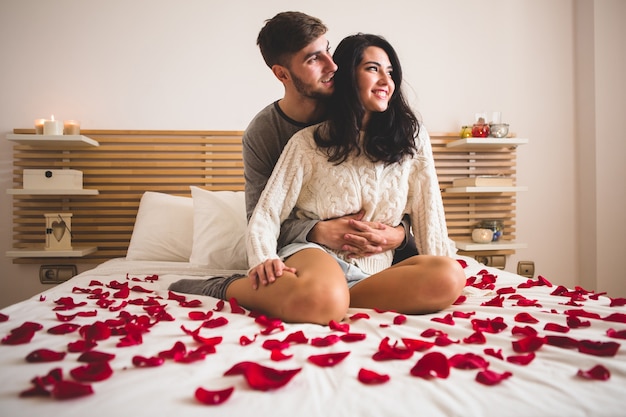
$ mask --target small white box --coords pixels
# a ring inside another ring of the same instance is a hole
[[[81,170],[65,169],[24,169],[23,176],[23,188],[33,190],[81,190],[83,187],[83,174]]]

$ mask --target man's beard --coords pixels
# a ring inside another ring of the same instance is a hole
[[[306,83],[292,73],[292,77],[294,86],[298,92],[303,96],[308,98],[317,99],[327,99],[331,94],[328,90],[322,91],[317,91],[313,89]]]

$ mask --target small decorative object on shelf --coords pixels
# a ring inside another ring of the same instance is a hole
[[[472,238],[473,242],[478,243],[489,243],[492,241],[494,233],[491,229],[483,228],[475,228],[472,232]]]
[[[64,121],[64,127],[63,134],[66,135],[80,135],[80,122],[76,120],[68,120]]]
[[[63,125],[62,121],[55,120],[53,114],[50,120],[45,120],[43,126],[43,135],[63,135]]]
[[[491,230],[493,234],[491,241],[494,242],[498,241],[503,234],[504,228],[503,222],[501,220],[493,219],[486,219],[479,222],[476,228],[479,229],[486,229]]]
[[[72,237],[71,228],[71,221],[72,213],[46,213],[45,216],[46,220],[45,239],[45,250],[52,251],[58,251],[73,250],[71,241]]]

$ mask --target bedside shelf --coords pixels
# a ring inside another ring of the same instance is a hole
[[[527,248],[527,244],[510,241],[499,241],[488,243],[476,243],[472,241],[454,241],[456,248],[460,250],[467,251],[476,251],[499,250],[509,250],[522,249]]]
[[[48,147],[83,147],[100,146],[98,141],[82,135],[46,135],[24,134],[8,134],[6,136],[8,140],[24,145],[28,145]]]
[[[82,257],[95,252],[98,247],[75,247],[71,250],[46,250],[43,248],[19,249],[10,250],[6,252],[6,257],[19,258],[47,258]]]
[[[53,190],[47,189],[6,189],[7,194],[16,195],[77,195],[98,195],[99,191],[95,189],[54,189]]]
[[[447,148],[472,149],[479,149],[483,150],[489,148],[515,147],[519,145],[527,144],[529,139],[521,138],[493,138],[489,137],[485,138],[469,137],[471,138],[463,138],[449,142],[446,146]]]
[[[468,187],[451,187],[444,189],[444,192],[449,193],[499,193],[514,192],[527,191],[529,187],[523,186],[499,187],[489,187],[485,186],[479,187],[474,187],[470,186]]]

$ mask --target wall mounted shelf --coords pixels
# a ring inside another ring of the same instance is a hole
[[[447,148],[467,149],[474,148],[484,150],[488,148],[493,148],[514,147],[528,143],[528,139],[522,138],[492,138],[488,137],[486,138],[470,137],[468,138],[462,138],[450,142],[446,144]]]
[[[99,142],[91,138],[81,135],[47,135],[25,134],[8,134],[6,139],[24,145],[29,145],[41,147],[83,147],[99,146]]]
[[[75,247],[70,250],[46,250],[43,248],[34,248],[14,249],[6,252],[6,257],[17,258],[53,258],[76,257],[82,257],[95,252],[98,247]]]
[[[61,195],[59,196],[68,195],[98,195],[99,191],[95,189],[54,189],[6,189],[7,194],[16,195]]]
[[[514,241],[499,241],[488,243],[476,243],[472,241],[465,241],[459,240],[454,242],[457,249],[465,251],[474,251],[497,250],[509,250],[522,249],[527,248],[527,244],[523,243],[518,243]]]
[[[503,193],[514,192],[527,191],[529,187],[523,186],[499,187],[494,187],[482,186],[480,187],[450,187],[443,190],[447,193]]]

